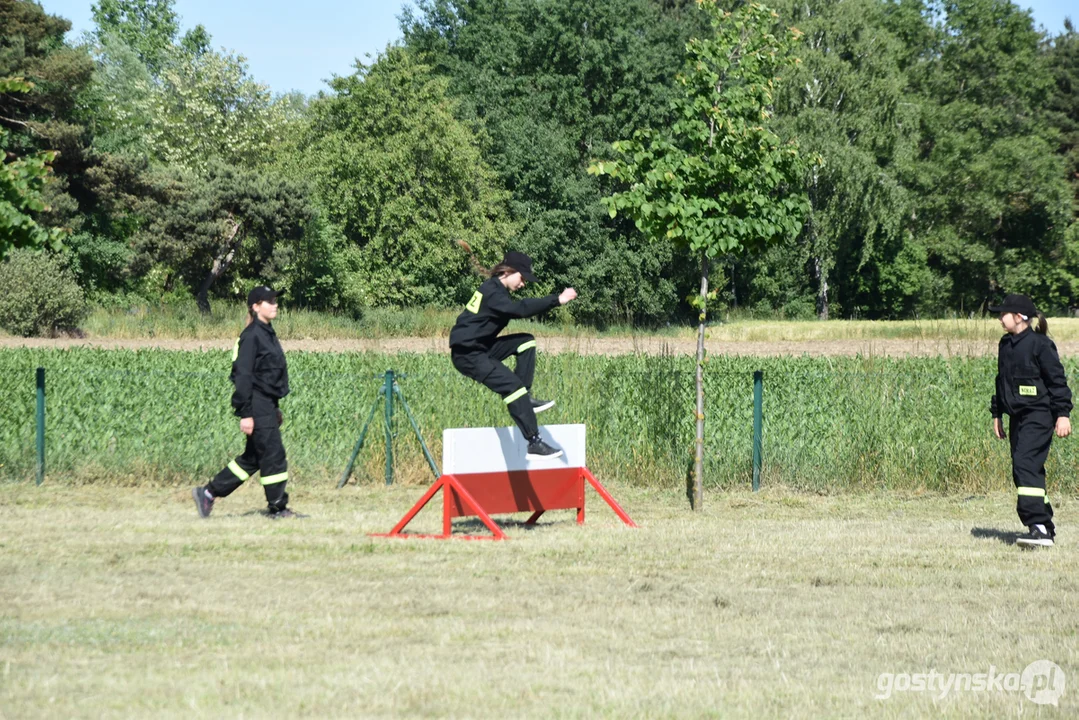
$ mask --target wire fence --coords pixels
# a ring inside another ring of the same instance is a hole
[[[706,487],[750,486],[753,470],[753,372],[763,371],[762,482],[822,492],[855,489],[895,489],[976,492],[1011,488],[1008,445],[991,437],[988,407],[996,366],[993,358],[749,358],[716,356],[706,362]],[[35,370],[46,368],[45,465],[49,482],[203,482],[242,450],[244,441],[230,407],[229,353],[200,352],[17,349],[0,353],[0,479],[29,480],[36,474]],[[689,485],[694,442],[695,378],[693,358],[664,356],[540,356],[534,394],[557,401],[557,406],[539,418],[545,423],[586,423],[590,467],[602,478],[667,487]],[[389,368],[401,374],[398,384],[437,462],[444,428],[511,424],[500,398],[455,372],[445,356],[429,354],[289,354],[291,393],[282,403],[290,473],[300,482],[333,483],[340,476]],[[432,475],[405,413],[398,406],[390,424],[397,482],[427,482]],[[360,482],[382,482],[385,464],[384,415],[377,412],[353,476]],[[1051,491],[1075,493],[1079,456],[1075,439],[1055,442],[1048,466]],[[1077,376],[1075,363],[1068,363],[1069,376]]]

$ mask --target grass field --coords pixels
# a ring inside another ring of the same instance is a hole
[[[567,513],[549,514],[534,531],[509,523],[507,543],[369,539],[364,533],[387,530],[420,493],[416,486],[293,487],[293,506],[312,515],[306,520],[275,523],[251,513],[262,504],[261,487],[249,484],[219,505],[208,521],[196,519],[187,489],[4,484],[0,513],[0,718],[211,717],[1074,717],[1079,707],[1079,615],[1075,611],[1079,558],[1071,528],[1072,497],[1056,502],[1063,540],[1051,551],[1023,552],[1010,543],[1017,525],[1012,494],[965,497],[893,493],[821,496],[781,491],[711,493],[701,513],[687,511],[682,493],[627,486],[608,480],[608,486],[642,527],[626,530],[591,494],[588,524],[580,529]],[[1069,681],[1059,707],[1036,705],[1019,691],[898,692],[878,700],[880,673],[1016,673],[1043,658],[1059,665]],[[420,530],[437,528],[437,518],[421,516]]]

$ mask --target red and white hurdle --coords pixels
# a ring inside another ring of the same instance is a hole
[[[576,509],[578,524],[583,524],[585,517],[585,482],[590,485],[627,526],[637,526],[588,469],[586,462],[586,430],[583,424],[542,426],[540,435],[550,444],[563,449],[563,456],[555,459],[526,460],[527,443],[517,427],[446,429],[443,434],[442,475],[389,533],[374,535],[379,537],[412,538],[505,539],[506,535],[491,516],[497,514],[532,512],[526,523],[533,524],[548,510]],[[440,490],[443,504],[443,531],[441,535],[405,533],[404,529]],[[452,518],[475,516],[491,531],[492,536],[452,535]]]

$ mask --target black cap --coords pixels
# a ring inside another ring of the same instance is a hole
[[[285,290],[276,291],[268,286],[262,285],[252,288],[247,297],[247,303],[248,307],[260,302],[270,301],[274,301],[277,297],[285,294]]]
[[[1032,300],[1027,296],[1019,294],[1008,294],[999,305],[990,305],[988,309],[992,313],[1018,313],[1031,318],[1039,314]]]
[[[525,280],[533,283],[538,282],[532,271],[532,261],[530,257],[523,253],[515,251],[508,251],[505,255],[501,263],[510,267],[519,272]]]

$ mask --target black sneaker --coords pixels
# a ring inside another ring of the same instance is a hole
[[[271,511],[267,510],[266,513],[270,519],[276,520],[283,519],[301,519],[306,518],[309,516],[296,512],[286,507],[285,509],[277,511]]]
[[[1054,544],[1054,540],[1053,535],[1047,532],[1044,525],[1033,525],[1029,527],[1029,532],[1018,536],[1016,540],[1016,544],[1023,548],[1052,547]]]
[[[563,456],[563,450],[556,448],[549,445],[537,436],[529,444],[526,456],[526,460],[553,459]]]
[[[206,486],[200,486],[192,489],[192,495],[198,512],[201,518],[205,518],[209,517],[212,511],[214,500],[213,496],[208,496],[206,490]]]
[[[555,401],[551,400],[541,400],[533,398],[532,397],[531,402],[534,413],[538,414],[555,406]]]

